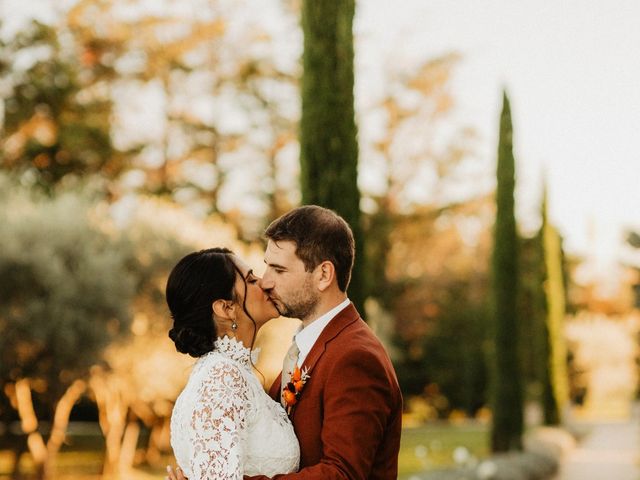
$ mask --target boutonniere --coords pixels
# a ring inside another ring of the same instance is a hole
[[[283,389],[282,395],[286,405],[287,414],[290,414],[292,408],[298,401],[304,386],[310,377],[308,374],[308,368],[300,369],[297,365],[293,372],[290,372],[290,379]]]

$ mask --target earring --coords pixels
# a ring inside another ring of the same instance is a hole
[[[231,326],[231,329],[235,331],[236,329],[237,331],[238,326],[236,322],[234,321],[236,320],[234,320]]]

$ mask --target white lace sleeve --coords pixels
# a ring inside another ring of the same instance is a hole
[[[207,479],[234,480],[243,478],[243,447],[245,438],[248,398],[249,391],[247,383],[238,366],[225,362],[218,362],[209,369],[200,386],[189,429],[189,440],[193,446],[193,453],[189,461],[191,472],[190,480]]]

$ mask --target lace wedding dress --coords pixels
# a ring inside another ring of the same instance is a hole
[[[242,479],[243,475],[273,475],[297,471],[300,457],[299,445],[290,422],[283,408],[266,394],[251,368],[251,353],[242,343],[224,336],[215,342],[215,349],[197,360],[186,386],[176,401],[171,418],[171,444],[178,464],[189,480],[210,479],[223,480]]]

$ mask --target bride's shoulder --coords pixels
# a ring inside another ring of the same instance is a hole
[[[250,381],[253,374],[245,367],[227,356],[211,352],[198,363],[198,373],[196,374],[200,382],[209,383],[219,381],[224,385],[241,385],[246,386]]]
[[[201,373],[205,373],[209,374],[214,371],[220,373],[242,373],[241,367],[231,359],[226,356],[221,354],[217,351],[213,351],[206,354],[199,359],[196,366],[197,370]]]

